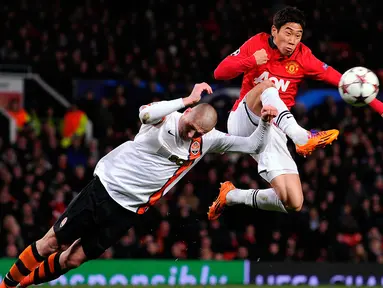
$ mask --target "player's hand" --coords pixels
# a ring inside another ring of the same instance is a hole
[[[257,51],[253,54],[255,58],[256,59],[257,65],[261,65],[267,63],[267,62],[269,59],[267,53],[265,49],[262,49]]]
[[[204,91],[208,93],[208,94],[212,94],[213,92],[212,88],[206,83],[204,81],[203,83],[195,84],[195,85],[190,95],[187,97],[183,99],[184,103],[185,106],[189,106],[195,104],[199,102],[201,98],[201,95]]]
[[[270,105],[264,105],[266,106],[262,107],[261,113],[261,117],[263,121],[271,123],[273,119],[277,116],[278,112],[276,108]]]

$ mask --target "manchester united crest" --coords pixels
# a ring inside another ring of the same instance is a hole
[[[296,74],[299,69],[299,64],[297,62],[293,61],[288,61],[290,62],[287,62],[285,66],[286,70],[289,74]]]
[[[200,143],[198,141],[194,141],[191,145],[191,152],[193,155],[197,155],[199,153],[201,146],[200,148]]]

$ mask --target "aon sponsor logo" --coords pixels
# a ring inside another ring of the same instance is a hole
[[[286,81],[282,79],[279,79],[273,76],[271,77],[269,77],[269,72],[265,71],[258,77],[254,79],[255,84],[257,84],[266,80],[268,80],[272,81],[275,85],[277,89],[278,90],[282,90],[280,91],[286,92],[287,88],[289,87],[290,81]]]

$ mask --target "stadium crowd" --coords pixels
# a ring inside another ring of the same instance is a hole
[[[356,0],[324,1],[306,1],[302,0],[268,1],[262,2],[262,9],[255,1],[217,0],[219,1],[184,3],[173,0],[159,1],[143,0],[129,4],[129,10],[122,7],[122,2],[101,1],[51,1],[37,0],[32,2],[24,0],[9,1],[0,8],[0,15],[4,22],[0,47],[0,57],[3,64],[28,64],[45,79],[70,98],[72,91],[72,78],[125,78],[135,81],[142,79],[149,82],[158,81],[173,90],[181,83],[192,83],[204,81],[211,83],[214,69],[221,59],[233,52],[247,39],[258,32],[270,31],[272,16],[280,3],[296,5],[307,13],[307,26],[302,41],[309,46],[318,57],[341,71],[345,71],[351,67],[360,65],[375,69],[383,67],[378,35],[383,32],[383,22],[379,14],[379,1],[369,1],[368,5]],[[240,79],[235,79],[234,83],[239,84]]]
[[[153,209],[149,210],[136,229],[132,229],[113,247],[103,254],[104,258],[248,259],[266,261],[326,261],[383,262],[383,213],[380,197],[383,192],[383,173],[380,161],[383,157],[383,132],[379,129],[382,119],[368,109],[357,109],[336,104],[330,99],[307,114],[298,107],[295,111],[304,127],[325,129],[338,128],[342,136],[332,146],[317,151],[306,159],[295,156],[300,171],[305,199],[303,211],[286,215],[256,210],[241,206],[229,208],[219,221],[208,222],[206,214],[209,205],[218,192],[219,182],[229,179],[242,188],[265,187],[265,182],[257,175],[256,162],[247,155],[227,155],[207,156]],[[130,9],[121,9],[120,4],[101,1],[91,7],[72,2],[37,0],[32,7],[29,1],[14,1],[0,8],[4,21],[2,45],[0,53],[1,61],[7,64],[27,63],[65,95],[72,95],[71,78],[128,78],[133,84],[139,79],[162,82],[167,86],[166,97],[173,98],[180,82],[186,87],[200,80],[212,82],[212,71],[222,58],[233,51],[248,37],[260,31],[269,31],[273,6],[258,9],[254,1],[216,1],[204,4],[202,11],[198,4],[184,4],[173,1],[142,1],[131,3]],[[65,209],[71,200],[91,178],[94,167],[100,157],[124,141],[133,138],[139,127],[137,113],[138,105],[160,99],[165,95],[138,88],[126,91],[120,86],[113,95],[96,100],[90,90],[77,104],[94,123],[96,139],[86,143],[82,137],[73,137],[70,147],[62,148],[59,121],[52,121],[52,108],[34,117],[42,129],[28,123],[19,133],[16,144],[9,146],[0,140],[0,222],[0,257],[14,257],[30,243],[41,236]],[[321,1],[284,1],[289,4],[297,4],[308,13],[308,25],[304,40],[320,58],[342,71],[357,64],[376,69],[383,67],[382,58],[377,56],[377,38],[370,35],[383,31],[383,22],[373,13],[375,4],[365,7],[352,0],[333,2],[334,7],[325,6]],[[228,109],[216,105],[221,116],[219,127],[224,129]]]

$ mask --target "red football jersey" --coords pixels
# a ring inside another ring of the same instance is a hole
[[[291,56],[283,56],[279,51],[273,41],[272,36],[266,33],[259,33],[248,40],[237,50],[222,61],[213,73],[216,80],[230,80],[244,73],[239,99],[235,103],[232,110],[236,109],[239,103],[252,88],[259,83],[267,79],[273,82],[278,90],[281,98],[289,109],[295,104],[295,99],[298,89],[299,84],[303,81],[304,77],[310,77],[314,79],[324,81],[337,87],[341,77],[340,73],[315,57],[309,48],[300,42]],[[253,55],[255,52],[265,48],[269,59],[267,63],[258,66]]]

